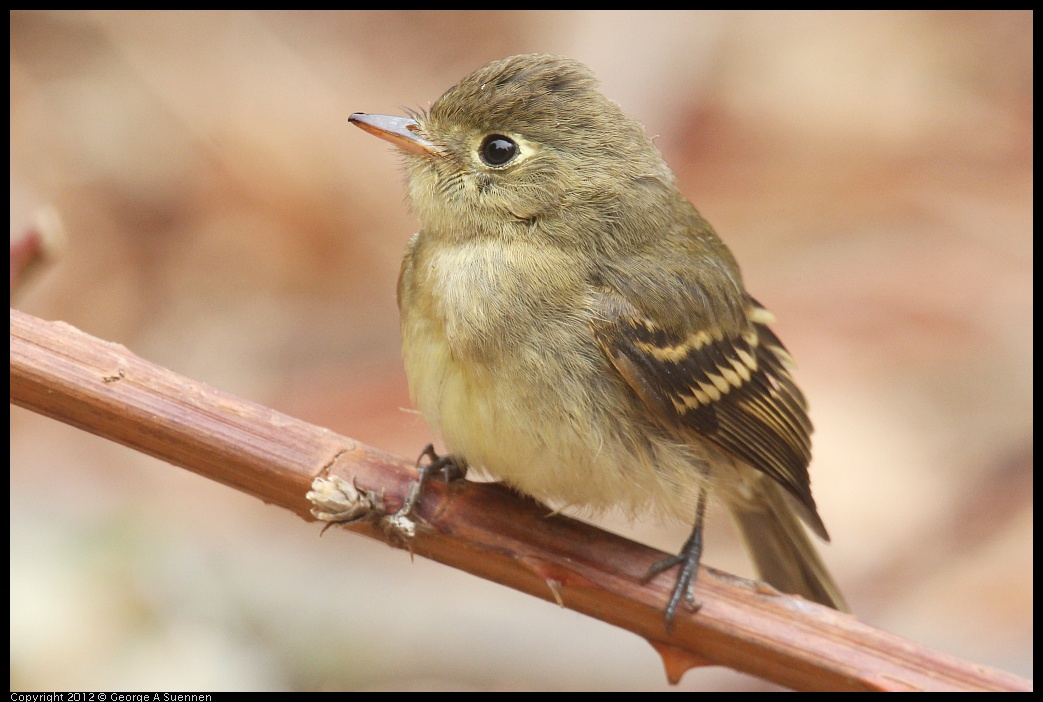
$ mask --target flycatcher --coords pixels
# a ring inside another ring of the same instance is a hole
[[[640,124],[599,92],[593,74],[579,62],[549,55],[519,55],[496,61],[466,77],[424,112],[407,118],[356,113],[350,122],[396,145],[405,154],[410,203],[422,226],[407,244],[398,287],[405,367],[413,400],[430,425],[439,431],[450,454],[428,466],[458,474],[473,466],[540,500],[592,509],[648,510],[695,522],[681,553],[652,567],[648,579],[676,565],[681,569],[665,614],[669,629],[681,598],[697,608],[692,592],[702,548],[702,524],[708,493],[725,503],[733,514],[761,577],[774,587],[846,611],[846,604],[800,522],[829,541],[810,489],[810,426],[804,397],[791,376],[792,359],[768,325],[774,318],[746,292],[736,260],[712,228],[677,188],[674,176]]]

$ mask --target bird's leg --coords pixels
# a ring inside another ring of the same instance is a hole
[[[694,525],[688,538],[679,553],[656,563],[650,567],[643,580],[647,582],[657,575],[677,565],[682,567],[665,611],[665,621],[667,632],[670,634],[678,605],[683,597],[694,613],[702,606],[696,601],[691,589],[697,575],[702,549],[702,531],[706,499],[706,491],[704,487],[699,494]]]
[[[422,494],[423,488],[430,476],[442,472],[447,483],[452,480],[462,479],[466,476],[467,468],[466,462],[452,455],[438,456],[434,449],[432,444],[428,444],[422,451],[417,460],[416,465],[419,475],[417,481],[413,483],[401,508],[393,517],[400,518],[409,517],[412,513]],[[425,458],[430,459],[426,464],[421,465]]]

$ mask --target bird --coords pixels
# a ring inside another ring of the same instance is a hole
[[[651,566],[645,581],[677,566],[679,574],[663,612],[670,632],[682,599],[695,611],[700,606],[692,592],[702,553],[704,516],[709,498],[721,501],[733,515],[760,577],[777,589],[847,612],[846,602],[806,532],[830,541],[810,488],[811,432],[806,400],[793,377],[794,361],[770,327],[774,316],[746,291],[738,263],[721,238],[679,189],[676,178],[641,124],[600,92],[592,70],[572,58],[525,53],[496,60],[466,76],[425,110],[401,116],[354,113],[349,122],[395,145],[404,157],[409,203],[421,226],[405,248],[398,285],[404,363],[412,400],[431,427],[440,433],[448,454],[439,457],[428,445],[422,479],[434,471],[458,478],[475,468],[542,502],[597,512],[613,509],[689,521],[693,529],[678,553]]]

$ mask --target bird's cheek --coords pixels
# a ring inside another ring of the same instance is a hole
[[[474,175],[473,179],[477,193],[480,196],[484,195],[491,190],[494,184],[493,178],[488,174],[480,172]]]
[[[559,209],[562,204],[562,195],[561,190],[548,183],[538,181],[515,185],[505,185],[497,189],[496,196],[497,203],[500,208],[519,219],[532,219],[544,216]]]

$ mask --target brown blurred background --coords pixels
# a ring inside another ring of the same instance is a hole
[[[500,13],[340,12],[16,12],[11,15],[11,230],[20,233],[41,204],[59,208],[69,242],[64,258],[15,297],[20,310],[71,324],[194,378],[408,457],[433,437],[410,407],[400,357],[394,289],[401,250],[414,228],[393,149],[347,125],[349,113],[425,108],[458,79],[489,60],[529,50],[565,54],[590,64],[607,93],[645,123],[691,198],[737,254],[750,290],[778,316],[777,331],[797,358],[816,426],[812,485],[835,543],[823,551],[855,610],[865,621],[978,663],[1032,675],[1032,14],[1001,12],[504,12]],[[586,617],[343,532],[329,532],[219,485],[26,411],[11,408],[11,688],[20,690],[667,689],[660,661],[645,641]],[[751,572],[726,516],[714,514],[705,563],[743,574]],[[688,526],[604,520],[603,525],[672,552],[680,546]],[[763,682],[717,668],[689,671],[679,689],[763,689]]]

